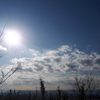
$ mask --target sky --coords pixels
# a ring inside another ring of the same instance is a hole
[[[20,69],[15,73],[3,84],[2,89],[13,89],[26,90],[35,89],[35,87],[39,87],[39,79],[41,78],[45,81],[46,89],[50,90],[55,89],[56,91],[57,86],[60,85],[62,89],[71,89],[70,82],[73,81],[73,78],[78,71],[78,75],[82,75],[86,72],[90,71],[95,75],[100,76],[100,45],[99,47],[100,39],[100,0],[0,0],[0,30],[2,31],[5,25],[4,33],[5,35],[5,30],[14,30],[18,31],[21,37],[20,45],[10,46],[5,42],[3,38],[0,44],[0,51],[1,49],[0,55],[4,54],[2,58],[0,58],[0,68],[6,73],[12,68],[18,67]]]

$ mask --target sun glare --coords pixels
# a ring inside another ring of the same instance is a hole
[[[8,30],[6,31],[5,32],[4,40],[10,45],[18,45],[20,42],[20,38],[21,38],[19,34],[20,33],[14,30]]]

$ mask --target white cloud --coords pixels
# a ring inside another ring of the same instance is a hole
[[[42,53],[33,49],[29,49],[30,52],[32,53],[33,57],[29,58],[25,58],[25,57],[17,59],[17,58],[12,59],[11,62],[14,64],[18,63],[17,66],[19,69],[17,73],[14,75],[17,75],[15,79],[15,77],[12,79],[14,79],[12,84],[27,84],[31,85],[37,83],[41,77],[48,83],[48,85],[56,83],[62,83],[67,84],[69,80],[73,80],[72,79],[72,77],[76,71],[77,70],[81,70],[88,71],[86,70],[96,71],[100,70],[100,55],[94,52],[92,52],[89,54],[86,53],[75,48],[75,47],[73,48],[67,45],[65,45],[55,50],[44,50]],[[19,79],[20,83],[16,82],[18,83],[14,82]],[[56,76],[57,73],[60,76]],[[67,75],[71,74],[70,75],[70,76]],[[64,82],[63,80],[64,78]],[[68,76],[65,76],[66,75]],[[69,76],[69,79],[68,78]]]
[[[0,50],[8,51],[7,50],[7,48],[6,48],[1,45],[0,46]]]
[[[97,67],[99,70],[100,60],[99,62],[100,58],[100,55],[96,53],[91,52],[93,53],[88,54],[75,48],[74,50],[73,48],[66,45],[64,46],[63,46],[55,50],[45,50],[44,52],[40,53],[40,52],[33,49],[30,49],[30,53],[31,51],[32,55],[36,55],[34,57],[30,58],[24,58],[26,57],[18,59],[16,58],[11,60],[13,61],[10,62],[17,63],[15,62],[20,62],[22,66],[21,66],[23,71],[27,70],[27,71],[29,70],[31,72],[41,72],[39,73],[43,72],[46,73],[53,72],[51,73],[60,72],[65,73],[71,71],[69,72],[74,71],[77,69],[80,70],[82,69],[87,70],[85,69],[95,70],[95,67],[97,71]]]
[[[33,49],[29,49],[29,51],[33,54],[31,55],[38,56],[40,55],[40,52]]]

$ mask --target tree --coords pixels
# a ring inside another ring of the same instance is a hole
[[[10,70],[9,70],[5,75],[3,70],[1,70],[1,72],[0,85],[4,83],[10,76],[16,72],[18,68],[13,68]],[[4,25],[3,29],[0,34],[0,42],[2,42],[4,31],[5,27]],[[1,59],[7,52],[3,54],[1,52],[0,57]]]
[[[0,42],[2,42],[4,32],[5,26],[4,26],[2,31],[0,33]],[[4,56],[6,53],[0,53],[0,58]]]
[[[61,90],[59,85],[57,88],[57,100],[68,100],[68,96],[67,92]]]
[[[58,86],[57,89],[57,99],[60,100],[62,96],[62,92],[60,88],[60,86]]]
[[[92,98],[92,96],[94,92],[94,90],[98,89],[100,86],[100,81],[94,76],[90,73],[87,74],[83,75],[85,76],[78,77],[77,74],[74,78],[74,82],[71,84],[74,91],[76,91],[78,94],[78,99],[80,100],[84,100],[86,96],[87,92],[89,96],[89,99],[91,100]]]
[[[1,72],[0,84],[2,84],[13,74],[17,71],[17,68],[14,69],[13,67],[12,69],[5,74],[4,73],[2,69]]]
[[[46,92],[45,89],[44,82],[40,77],[40,87],[41,85],[40,89],[42,97],[42,100],[45,100],[45,96]]]

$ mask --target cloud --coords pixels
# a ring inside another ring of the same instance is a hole
[[[62,58],[61,60],[61,57],[58,57],[53,60],[58,63],[61,62]]]
[[[0,50],[8,51],[7,50],[7,48],[6,48],[1,45],[0,46]]]
[[[29,51],[33,54],[31,55],[38,56],[40,55],[40,52],[33,49],[29,49]]]
[[[43,60],[47,62],[50,62],[50,58],[44,58]]]
[[[34,64],[34,65],[36,68],[35,69],[36,71],[40,71],[43,70],[43,66],[42,66],[38,64]]]
[[[95,69],[94,66],[96,66],[96,70],[97,70],[97,66],[99,70],[100,60],[100,55],[96,53],[91,52],[93,53],[88,54],[75,48],[70,47],[67,45],[63,46],[61,46],[61,47],[55,50],[44,50],[44,52],[40,53],[40,52],[33,49],[28,50],[33,54],[31,55],[35,54],[35,57],[27,58],[22,58],[16,59],[16,58],[11,60],[11,62],[15,63],[18,62],[22,63],[22,69],[25,71],[26,70],[30,72],[42,72],[46,73],[50,72],[54,73],[59,72],[65,73],[70,70],[70,72],[72,71],[84,69],[84,70],[89,69],[93,70]]]
[[[91,59],[83,59],[85,60],[80,60],[80,63],[84,66],[93,66],[93,60]]]
[[[67,65],[69,69],[73,69],[77,66],[75,64],[69,63],[71,64],[66,64],[66,67]]]
[[[95,52],[87,53],[81,51],[75,47],[71,47],[67,45],[64,45],[57,49],[53,50],[43,50],[42,52],[34,50],[35,49],[29,49],[29,52],[33,55],[30,58],[24,57],[17,59],[19,58],[15,58],[10,61],[14,64],[18,64],[15,66],[19,68],[19,69],[16,74],[17,75],[16,78],[14,76],[13,84],[15,84],[16,83],[16,85],[19,84],[15,82],[15,80],[19,80],[21,85],[22,84],[31,85],[37,83],[41,77],[46,81],[48,85],[53,84],[55,85],[59,83],[59,84],[61,83],[68,84],[68,81],[70,81],[72,76],[74,76],[77,70],[78,71],[90,71],[88,70],[95,71],[100,71],[100,55]],[[34,81],[31,80],[33,79]],[[68,78],[69,76],[69,80]]]
[[[95,60],[95,64],[96,64],[100,65],[100,58],[96,58]]]

